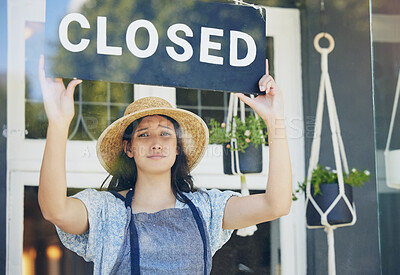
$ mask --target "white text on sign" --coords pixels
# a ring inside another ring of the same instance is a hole
[[[147,58],[152,56],[158,49],[159,37],[158,32],[154,24],[147,20],[141,19],[132,22],[128,27],[126,31],[126,45],[129,51],[135,56],[139,58]],[[253,38],[248,34],[240,31],[230,30],[229,60],[229,64],[234,67],[245,67],[250,65],[256,58],[256,44]],[[181,31],[188,37],[193,37],[193,30],[187,25],[182,23],[178,23],[170,26],[167,31],[167,36],[169,40],[183,49],[182,53],[177,53],[173,47],[169,46],[165,47],[167,54],[174,60],[178,62],[185,62],[191,59],[193,55],[193,49],[191,44],[186,40],[178,36],[177,32]],[[61,20],[59,27],[59,38],[60,42],[65,49],[71,52],[82,52],[90,45],[90,39],[81,38],[80,42],[75,44],[68,39],[68,27],[71,22],[75,22],[79,23],[81,28],[90,29],[90,24],[86,17],[79,13],[70,13]],[[223,57],[209,54],[209,50],[221,50],[222,44],[211,40],[212,36],[224,37],[224,29],[201,27],[199,61],[205,63],[223,65],[224,61]],[[97,54],[122,56],[122,47],[107,45],[107,17],[97,16]],[[149,40],[147,47],[145,49],[141,49],[137,46],[135,41],[136,33],[141,27],[148,32]],[[247,52],[245,57],[239,59],[238,54],[238,49],[239,39],[245,42],[247,46]]]

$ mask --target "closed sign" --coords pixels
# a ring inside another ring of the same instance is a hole
[[[99,3],[94,6],[84,5],[73,12],[60,12],[61,16],[46,16],[46,70],[48,74],[59,77],[121,82],[235,92],[258,93],[258,80],[265,72],[265,11],[251,7],[187,0],[142,0],[138,1],[114,1],[115,5],[106,8],[104,3]]]

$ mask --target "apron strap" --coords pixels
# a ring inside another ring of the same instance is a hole
[[[200,215],[197,209],[191,200],[190,200],[183,194],[181,194],[182,196],[187,202],[191,210],[196,222],[198,228],[200,232],[201,237],[203,242],[203,249],[204,269],[204,275],[207,275],[207,244],[205,232],[202,220],[201,219]]]
[[[133,216],[132,210],[131,210],[130,231],[131,260],[131,275],[140,275],[140,255],[138,235]],[[206,235],[201,217],[199,212],[191,200],[190,200],[183,194],[181,194],[183,198],[187,203],[193,215],[200,233],[202,239],[203,245],[204,272],[204,275],[207,275],[207,242]],[[127,194],[124,199],[125,207],[131,209],[132,202],[134,192],[132,188]],[[123,196],[116,192],[112,192],[116,197],[123,198]]]
[[[126,196],[125,203],[126,208],[130,209],[131,214],[130,227],[130,231],[131,261],[131,275],[140,275],[140,256],[139,243],[137,229],[135,225],[133,214],[131,209],[133,194],[133,189],[131,189],[127,194]]]

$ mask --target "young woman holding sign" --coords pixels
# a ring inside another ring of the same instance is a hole
[[[194,188],[190,172],[200,161],[208,144],[208,130],[203,120],[193,113],[173,107],[163,99],[152,97],[140,99],[130,104],[122,117],[106,128],[97,141],[97,155],[102,166],[113,176],[107,191],[98,191],[94,189],[86,189],[71,197],[66,196],[67,190],[65,164],[66,143],[69,126],[74,115],[73,92],[81,80],[72,80],[65,89],[61,79],[52,80],[45,77],[43,66],[44,61],[41,57],[39,70],[44,104],[49,123],[39,183],[39,202],[44,218],[55,225],[60,238],[64,245],[88,261],[94,261],[94,274],[209,274],[211,270],[212,256],[230,237],[233,230],[276,219],[289,213],[292,199],[292,185],[291,166],[285,128],[283,99],[282,92],[268,73],[268,64],[265,75],[259,81],[260,90],[266,93],[253,99],[241,94],[236,95],[254,109],[266,123],[269,137],[269,174],[265,193],[241,197],[237,192],[200,189]]]

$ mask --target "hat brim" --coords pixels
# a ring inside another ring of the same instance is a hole
[[[143,117],[151,115],[164,115],[172,118],[177,121],[177,122],[181,128],[182,135],[181,137],[183,149],[188,161],[188,166],[191,172],[196,167],[204,155],[209,142],[209,135],[207,126],[202,118],[191,112],[186,110],[174,108],[158,108],[150,108],[132,113],[124,116],[116,120],[105,129],[97,140],[96,149],[97,156],[104,169],[112,175],[115,169],[114,166],[117,162],[118,158],[120,158],[123,150],[123,135],[127,127],[134,121]]]

